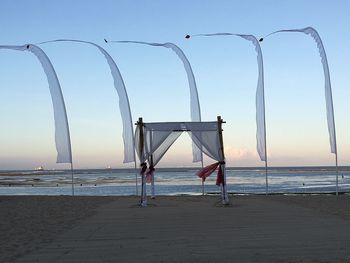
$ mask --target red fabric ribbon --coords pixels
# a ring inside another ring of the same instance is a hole
[[[216,184],[217,186],[224,185],[224,174],[222,170],[222,166],[220,164],[219,167],[217,175]]]
[[[146,183],[151,183],[153,175],[155,170],[154,167],[150,166],[148,170],[146,171],[146,175],[145,180],[146,178]]]
[[[203,183],[206,179],[208,177],[216,170],[219,164],[219,162],[216,163],[212,164],[205,167],[201,169],[197,172],[197,176],[201,178],[202,178]]]
[[[147,164],[146,163],[142,163],[141,165],[141,169],[140,174],[142,177],[144,175],[147,169]]]
[[[224,185],[224,176],[221,164],[222,164],[222,162],[219,162],[212,164],[205,167],[198,171],[197,174],[198,177],[202,178],[203,183],[206,179],[208,177],[218,168],[216,183],[216,185],[220,186],[221,184]],[[219,169],[218,167],[219,165]]]

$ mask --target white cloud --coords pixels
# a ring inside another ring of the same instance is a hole
[[[242,148],[236,148],[229,146],[228,145],[225,149],[225,156],[227,160],[250,160],[254,159],[255,160],[259,158],[258,153],[257,155],[256,149]]]

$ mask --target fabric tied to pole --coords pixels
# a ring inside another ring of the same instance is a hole
[[[201,169],[196,173],[198,177],[199,177],[202,179],[203,183],[206,179],[208,177],[216,170],[219,164],[219,162],[216,162],[216,163],[209,165]]]
[[[146,163],[142,163],[141,165],[141,169],[140,174],[142,176],[144,176],[147,169],[147,164]]]
[[[152,182],[152,178],[154,174],[155,169],[153,168],[155,167],[150,166],[148,170],[146,171],[145,176],[146,174],[145,180],[146,178],[146,183],[150,183]]]
[[[217,186],[224,185],[225,185],[224,175],[221,164],[219,164],[219,166],[217,176],[216,184]]]
[[[197,172],[197,176],[201,178],[203,182],[205,181],[207,177],[208,177],[217,169],[218,169],[216,183],[217,186],[224,185],[224,176],[221,165],[223,163],[221,162],[216,162],[216,163],[209,165],[203,168]]]

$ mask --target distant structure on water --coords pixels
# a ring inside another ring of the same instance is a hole
[[[40,167],[37,167],[33,170],[38,171],[44,171],[44,167],[42,166],[38,166]]]

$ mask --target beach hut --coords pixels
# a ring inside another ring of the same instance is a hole
[[[219,115],[217,121],[207,122],[165,122],[145,123],[142,118],[139,118],[135,133],[135,147],[140,163],[141,170],[140,173],[142,182],[140,206],[147,206],[146,182],[152,183],[152,197],[154,197],[154,178],[155,167],[167,151],[171,146],[183,132],[188,132],[192,140],[203,153],[217,162],[201,169],[197,174],[203,180],[218,168],[216,184],[221,187],[221,191],[222,203],[226,205],[229,201],[227,192],[224,148],[223,144],[222,125],[224,122]]]

